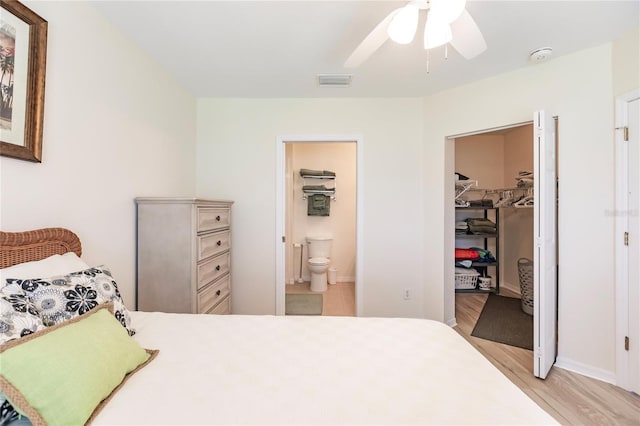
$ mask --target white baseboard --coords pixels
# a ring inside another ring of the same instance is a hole
[[[519,283],[517,286],[505,281],[500,282],[500,288],[506,288],[506,289],[519,295],[521,294]]]
[[[615,385],[616,385],[616,376],[615,372],[605,370],[584,364],[568,359],[561,357],[557,357],[554,366],[570,371]]]
[[[457,322],[455,317],[446,321],[445,324],[453,328],[453,327],[457,326]]]

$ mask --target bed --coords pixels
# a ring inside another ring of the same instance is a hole
[[[109,308],[95,307],[77,316],[9,341],[0,346],[0,355],[5,356],[0,367],[2,392],[15,391],[8,362],[18,362],[28,355],[16,355],[15,350],[44,341],[71,338],[62,334],[74,327],[83,327],[83,333],[93,333],[89,320],[103,313],[121,343],[147,349],[144,362],[130,368],[105,395],[102,402],[90,410],[94,414],[87,420],[95,425],[321,424],[556,424],[555,420],[535,403],[450,327],[436,321],[396,318],[239,315],[201,315],[127,311],[127,318],[114,321],[114,307],[109,302]],[[1,233],[0,266],[8,271],[24,262],[45,261],[53,256],[81,256],[81,245],[76,235],[66,229],[51,228],[21,233]],[[3,273],[1,285],[7,287],[16,283]],[[103,344],[84,344],[99,352]],[[50,275],[61,274],[52,267]],[[118,346],[114,352],[127,352]],[[122,325],[136,332],[128,333]],[[57,402],[71,406],[72,402]]]

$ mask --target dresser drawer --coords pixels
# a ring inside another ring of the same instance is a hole
[[[224,315],[231,314],[231,298],[229,295],[228,297],[217,305],[211,310],[206,314],[213,314]]]
[[[218,281],[213,283],[197,293],[197,313],[205,313],[230,294],[230,278],[228,275]]]
[[[227,250],[230,248],[230,230],[219,232],[203,235],[197,237],[197,249],[198,255],[197,260],[199,261]]]
[[[213,230],[230,226],[230,209],[226,208],[197,207],[197,232]]]
[[[228,252],[207,260],[197,265],[197,289],[199,290],[207,284],[228,273],[230,269],[230,253]]]

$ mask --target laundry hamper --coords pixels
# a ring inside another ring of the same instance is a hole
[[[473,268],[466,270],[465,269],[456,267],[455,270],[455,289],[475,289],[477,285],[478,277],[481,275]]]
[[[533,315],[534,305],[533,278],[533,261],[526,258],[520,258],[517,262],[520,285],[521,297],[521,306],[523,311],[529,315]]]

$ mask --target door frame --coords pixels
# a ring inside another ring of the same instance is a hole
[[[616,97],[615,104],[615,155],[616,183],[615,226],[616,310],[616,328],[615,341],[616,363],[616,384],[624,389],[630,390],[629,369],[630,355],[628,351],[624,350],[624,340],[629,332],[629,281],[628,277],[629,265],[628,252],[624,243],[624,233],[628,228],[627,216],[628,212],[628,169],[627,165],[628,147],[624,140],[623,128],[628,126],[628,104],[640,98],[640,88]]]
[[[335,135],[281,135],[276,137],[276,218],[275,249],[276,257],[275,286],[276,290],[275,301],[276,315],[285,315],[285,294],[286,290],[285,275],[285,243],[283,239],[285,235],[286,227],[285,215],[286,211],[286,198],[285,193],[286,153],[285,144],[290,143],[356,143],[356,255],[355,288],[355,308],[356,316],[361,316],[363,311],[364,271],[363,243],[364,209],[364,139],[362,135],[339,134]]]
[[[534,138],[536,133],[535,126],[536,123],[532,120],[527,120],[521,122],[474,131],[451,135],[446,137],[446,141],[453,141],[455,144],[455,139],[468,136],[479,135],[512,128],[533,124],[534,126]],[[557,124],[558,118],[556,115],[550,114],[552,121],[551,125],[553,125],[556,144],[556,151],[557,149],[558,136],[557,133]],[[554,235],[554,239],[556,239],[556,246],[553,250],[557,250],[557,246],[559,242],[556,237],[558,224],[557,219],[557,201],[554,200],[556,211],[556,235]],[[448,229],[449,235],[454,235],[454,223],[452,222],[444,229]],[[452,151],[451,158],[452,161],[445,161],[452,164],[449,166],[455,168],[455,152]],[[536,365],[538,358],[534,352],[532,368],[537,372]],[[450,194],[450,201],[453,205],[453,190],[445,190],[445,193]],[[554,314],[557,312],[558,307],[557,292],[556,294],[555,302],[556,306],[553,308]],[[551,364],[555,364],[555,359],[557,356],[557,335],[554,354],[554,362]],[[451,259],[451,264],[453,264],[453,253],[445,256],[445,263],[447,258]],[[538,317],[540,315],[536,312],[541,309],[539,300],[535,311]],[[534,237],[534,250],[538,249],[537,248],[535,234]],[[445,184],[450,183],[450,180],[445,179]],[[454,305],[455,303],[455,288],[453,288],[454,296]],[[557,316],[556,314],[555,325],[557,328]],[[449,170],[446,166],[444,171],[448,172]],[[534,321],[539,320],[540,319],[534,317]],[[556,170],[556,182],[557,180],[557,168]],[[455,325],[456,321],[454,320],[452,325]],[[556,287],[557,285],[557,274],[556,276]],[[542,309],[549,309],[546,306]],[[449,151],[448,147],[445,151]],[[544,378],[545,374],[540,378]],[[556,160],[556,167],[557,165],[557,157]],[[557,264],[557,257],[556,259],[556,266]],[[532,228],[532,234],[534,231]],[[447,275],[445,272],[445,278]]]

